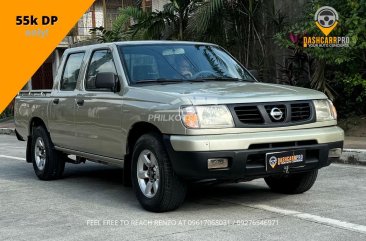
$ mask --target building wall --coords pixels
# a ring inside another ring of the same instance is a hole
[[[53,63],[56,62],[55,59],[55,52],[57,52],[57,48],[47,59],[34,74],[31,79],[31,83],[32,89],[51,89],[53,84]]]
[[[157,11],[155,10],[159,11],[163,10],[163,6],[167,3],[171,1],[167,0],[152,0],[152,11]]]
[[[89,31],[92,27],[98,27],[102,26],[110,29],[119,12],[119,8],[134,5],[136,0],[105,0],[106,6],[106,15],[104,18],[103,4],[103,0],[96,0],[94,4],[83,14],[76,25],[70,32],[62,41],[49,57],[40,67],[24,87],[23,90],[38,89],[48,89],[52,88],[54,79],[60,64],[60,60],[65,49],[75,44],[75,42],[84,41],[90,39],[92,36]]]
[[[75,35],[82,37],[87,36],[85,37],[90,37],[91,35],[89,31],[91,28],[96,27],[104,26],[103,6],[101,1],[96,1],[83,15],[79,20],[77,26],[77,34]]]

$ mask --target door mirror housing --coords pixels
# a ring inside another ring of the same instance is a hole
[[[98,89],[104,89],[116,92],[118,91],[118,77],[112,72],[105,72],[103,73],[98,73],[96,76],[95,83],[95,87]]]

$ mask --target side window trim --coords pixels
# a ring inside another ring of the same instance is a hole
[[[128,85],[132,85],[133,84],[130,77],[129,71],[127,67],[127,64],[124,58],[124,55],[122,47],[117,47],[119,56],[123,71],[125,75],[126,80]]]
[[[84,91],[89,92],[107,92],[103,90],[93,89],[88,89],[87,86],[87,79],[90,66],[91,63],[94,55],[96,51],[101,51],[105,50],[110,52],[112,57],[112,61],[114,68],[116,74],[118,75],[118,72],[116,66],[112,49],[108,47],[102,47],[104,48],[100,48],[94,49],[92,50],[89,56],[88,62],[86,66],[86,69],[85,74],[83,79],[83,83],[84,82],[82,86],[83,86]]]
[[[66,90],[62,89],[63,82],[64,78],[65,70],[68,62],[71,55],[76,54],[84,53],[82,61],[80,65],[79,73],[76,82],[77,80],[77,83],[80,78],[80,71],[81,71],[83,67],[83,63],[85,56],[85,51],[77,51],[75,52],[69,52],[65,58],[65,62],[62,69],[62,73],[59,82],[58,90],[61,91],[72,91],[74,90]],[[74,91],[75,89],[76,89],[75,87]]]

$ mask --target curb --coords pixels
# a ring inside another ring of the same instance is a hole
[[[15,135],[15,129],[9,128],[0,128],[0,135]]]
[[[0,123],[6,122],[10,120],[13,120],[15,118],[13,117],[7,117],[0,119]]]
[[[336,163],[348,164],[359,165],[366,165],[366,149],[343,149],[342,155],[341,157]]]

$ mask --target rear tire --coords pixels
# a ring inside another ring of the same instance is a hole
[[[312,187],[316,180],[318,172],[318,169],[307,172],[286,175],[276,176],[272,176],[264,178],[265,181],[272,191],[279,193],[290,194],[299,194],[307,191]]]
[[[132,184],[137,198],[143,208],[149,211],[156,212],[162,212],[174,210],[182,204],[185,198],[186,192],[186,183],[174,173],[166,151],[162,143],[160,134],[154,133],[150,133],[142,136],[137,140],[132,157],[132,166],[131,170]]]
[[[33,165],[34,170],[38,178],[42,180],[52,180],[57,179],[61,177],[64,171],[65,163],[61,153],[55,150],[51,140],[48,133],[44,127],[39,126],[34,129],[32,138],[31,151],[31,157]]]

